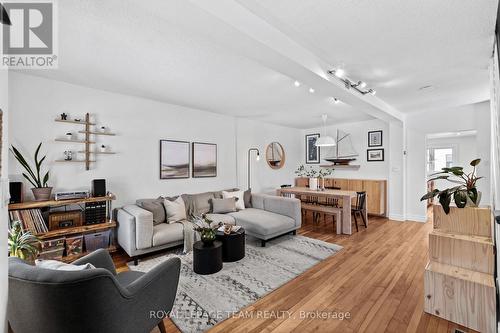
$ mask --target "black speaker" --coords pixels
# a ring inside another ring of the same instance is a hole
[[[23,202],[23,183],[21,182],[10,182],[9,185],[10,198],[10,202],[11,204],[15,203],[19,203]]]
[[[105,196],[106,194],[106,184],[105,179],[95,179],[93,180],[92,181],[92,188],[91,186],[92,192],[92,196],[95,197]]]

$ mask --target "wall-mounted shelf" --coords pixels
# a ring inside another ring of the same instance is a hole
[[[84,163],[88,161],[84,160],[55,160],[55,162],[60,163]],[[96,161],[91,160],[89,162],[93,163]]]
[[[77,140],[61,139],[55,139],[55,141],[60,142],[78,143],[89,144],[93,144],[96,142],[91,141],[81,140]]]
[[[84,160],[57,160],[54,162],[63,163],[85,163],[86,170],[90,170],[90,163],[95,163],[96,161],[90,159],[90,155],[103,154],[101,155],[115,154],[115,152],[99,152],[90,150],[90,145],[97,143],[90,140],[90,135],[98,135],[113,136],[117,134],[113,133],[94,131],[91,130],[90,126],[95,126],[96,124],[90,122],[90,114],[86,112],[84,121],[66,120],[59,119],[55,119],[55,122],[76,124],[85,125],[85,129],[77,132],[85,134],[85,140],[54,139],[58,142],[75,143],[85,144],[85,149],[77,153],[82,153],[86,156]]]
[[[88,125],[96,125],[96,124],[84,121],[67,120],[57,119],[55,119],[56,122],[69,123],[75,124]]]
[[[331,164],[327,165],[320,165],[320,167],[325,168],[343,169],[350,170],[358,170],[360,167],[360,165],[336,165]]]
[[[100,154],[105,155],[112,154],[116,154],[116,152],[95,152],[91,151],[90,153],[89,151],[89,154],[93,154],[100,155]],[[85,153],[85,151],[78,151],[78,153]]]
[[[114,136],[117,134],[113,133],[102,132],[88,131],[90,132],[82,131],[78,131],[78,133],[83,133],[95,135],[101,135]]]

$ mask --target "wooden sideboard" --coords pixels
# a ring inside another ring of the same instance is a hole
[[[325,178],[325,187],[336,187],[342,190],[362,191],[366,191],[367,195],[367,204],[368,214],[373,215],[386,216],[387,212],[387,181],[385,180],[352,179],[338,178]],[[308,186],[309,178],[295,178],[295,186],[299,186],[304,187]]]

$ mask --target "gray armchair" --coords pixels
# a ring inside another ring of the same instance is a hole
[[[80,271],[58,271],[39,268],[32,266],[17,258],[9,258],[9,281],[8,320],[14,333],[101,332],[113,333],[138,332],[149,332],[157,325],[164,332],[162,317],[171,311],[176,295],[180,271],[180,259],[174,258],[160,264],[147,273],[129,271],[117,274],[110,256],[106,250],[98,250],[74,262],[76,264],[92,263],[96,268]]]

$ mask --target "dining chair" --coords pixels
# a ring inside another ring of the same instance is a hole
[[[356,228],[357,231],[359,231],[357,218],[357,214],[361,215],[365,228],[367,228],[366,213],[366,193],[367,192],[364,191],[360,192],[355,192],[357,193],[355,205],[351,208],[351,214],[353,214]]]

